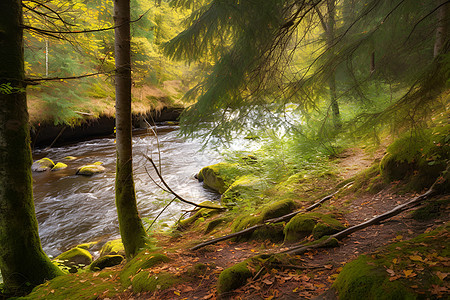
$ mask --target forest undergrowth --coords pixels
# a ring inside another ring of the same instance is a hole
[[[365,147],[349,148],[328,159],[327,166],[308,172],[296,171],[283,179],[267,176],[269,180],[262,183],[254,178],[264,175],[257,166],[257,156],[240,157],[241,162],[218,164],[229,168],[228,173],[215,172],[225,177],[243,171],[242,165],[248,166],[244,173],[230,191],[222,194],[222,204],[225,198],[242,201],[224,213],[204,208],[182,221],[168,233],[152,232],[149,247],[132,260],[100,271],[80,270],[76,273],[59,277],[36,288],[25,299],[314,299],[359,299],[364,296],[380,299],[438,299],[448,295],[449,285],[447,276],[450,262],[448,250],[445,246],[449,235],[449,212],[448,175],[439,175],[444,186],[437,195],[426,200],[417,208],[407,210],[380,223],[355,232],[342,239],[318,248],[313,247],[300,254],[285,254],[299,244],[310,245],[322,241],[325,237],[383,214],[425,192],[428,187],[412,190],[410,184],[421,171],[417,170],[403,176],[409,180],[386,180],[385,153],[395,154],[395,146],[370,151]],[[194,246],[208,240],[226,235],[308,207],[320,200],[326,200],[309,212],[303,212],[282,222],[271,224],[247,234],[192,250]],[[198,176],[208,177],[207,172],[202,170]],[[448,140],[441,145],[448,152]]]

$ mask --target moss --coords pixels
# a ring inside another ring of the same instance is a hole
[[[69,161],[77,159],[77,157],[71,156],[67,156],[62,159]]]
[[[178,228],[176,229],[182,230],[186,229],[196,221],[201,218],[205,218],[210,217],[216,215],[220,213],[220,210],[216,209],[201,208],[190,217],[186,219],[178,221]],[[199,204],[204,205],[206,205],[219,208],[223,207],[219,205],[210,201],[205,201]]]
[[[415,293],[410,289],[403,286],[398,282],[390,282],[386,275],[386,271],[382,268],[372,265],[373,263],[369,257],[362,255],[357,259],[345,265],[338,277],[336,281],[333,285],[337,290],[339,294],[339,298],[352,300],[367,299],[416,299]]]
[[[261,179],[253,175],[245,175],[236,179],[223,194],[221,198],[222,205],[226,205],[230,203],[238,203],[244,200],[249,199],[255,196],[258,192],[264,188],[264,185]]]
[[[145,271],[141,271],[131,281],[133,289],[133,292],[137,293],[144,292],[152,292],[158,290],[163,290],[171,287],[180,282],[181,280],[173,275],[169,273],[165,272],[160,273],[156,275],[153,275],[149,272]]]
[[[187,272],[186,270],[186,275],[190,277],[199,277],[205,274],[206,270],[208,269],[208,265],[202,263],[198,263],[193,266],[188,268]]]
[[[245,215],[237,218],[233,223],[233,232],[237,232],[242,230],[260,223],[263,221],[261,216],[245,216]]]
[[[207,234],[211,232],[215,229],[221,225],[226,223],[230,221],[230,218],[228,217],[221,217],[223,218],[218,218],[209,222],[205,231],[204,234]]]
[[[90,165],[86,165],[79,167],[76,173],[78,175],[91,176],[95,174],[104,172],[106,170],[103,166],[99,165],[93,165],[95,164]]]
[[[55,166],[54,162],[50,159],[45,157],[46,158],[43,158],[34,162],[31,167],[32,171],[35,171],[40,172],[48,170],[54,167]]]
[[[118,293],[124,291],[113,278],[114,273],[108,272],[104,272],[100,273],[82,273],[60,276],[37,287],[28,296],[19,299],[46,299],[50,300],[71,299],[87,299],[85,300],[104,298],[111,298]]]
[[[444,294],[439,294],[439,286],[445,286],[445,282],[436,275],[438,271],[445,272],[446,268],[443,258],[450,254],[450,250],[442,246],[447,242],[449,226],[445,225],[428,233],[420,235],[410,240],[391,244],[370,255],[362,255],[355,260],[345,265],[342,271],[333,285],[339,293],[339,298],[346,299],[421,299],[438,298]],[[407,276],[405,272],[415,272],[414,276]]]
[[[55,164],[51,170],[54,171],[55,171],[67,168],[68,165],[60,162],[56,163],[58,164]]]
[[[124,259],[124,257],[120,255],[106,255],[99,258],[93,262],[92,263],[88,268],[92,271],[96,271],[101,270],[107,267],[111,267],[120,264]]]
[[[220,274],[217,282],[218,286],[217,290],[220,294],[228,292],[238,288],[246,283],[247,279],[252,277],[253,273],[248,267],[250,260],[248,259],[244,261],[222,271]],[[259,266],[258,269],[259,271]]]
[[[115,240],[109,241],[104,244],[100,251],[100,256],[109,255],[119,254],[120,255],[125,255],[124,245],[123,244],[121,239],[117,239]]]
[[[216,191],[221,194],[223,194],[235,180],[235,179],[243,174],[243,171],[240,169],[238,164],[232,164],[223,162],[217,164],[205,167],[201,169],[198,175],[199,181],[203,181],[204,185]]]
[[[272,242],[279,242],[283,241],[284,237],[284,228],[283,223],[278,223],[274,224],[268,224],[263,227],[256,230],[252,233],[251,238],[257,240],[269,240]]]
[[[316,240],[323,236],[332,234],[340,231],[346,228],[340,221],[336,220],[333,214],[309,213],[297,215],[290,220],[286,225],[284,229],[285,239],[287,241],[297,241],[302,239],[312,234]]]
[[[285,199],[287,200],[282,200],[274,202],[264,206],[261,211],[261,216],[263,220],[263,221],[274,218],[280,217],[284,215],[288,214],[294,211],[295,207],[295,205],[294,201],[290,199]]]
[[[298,241],[310,235],[315,226],[317,222],[315,218],[308,215],[297,215],[291,219],[286,225],[284,229],[285,241]]]
[[[405,189],[419,191],[429,187],[447,166],[447,161],[450,156],[450,124],[445,124],[423,130],[419,132],[408,132],[398,139],[387,148],[387,153],[380,163],[381,174],[385,181],[403,180],[406,184]]]
[[[158,253],[151,253],[147,250],[144,250],[137,255],[130,261],[125,265],[120,275],[121,282],[127,287],[131,282],[131,278],[137,274],[141,270],[147,269],[159,264],[170,261],[170,259],[165,255]]]
[[[88,265],[92,263],[92,256],[88,250],[77,247],[75,247],[63,253],[56,257],[56,261],[61,261],[64,265],[69,266],[84,265],[82,266]]]
[[[99,243],[96,241],[94,242],[92,242],[80,244],[75,247],[81,248],[87,250],[91,249],[93,247]]]

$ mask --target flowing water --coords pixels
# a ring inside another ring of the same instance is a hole
[[[55,162],[64,162],[70,166],[64,170],[33,173],[35,205],[42,245],[46,254],[54,256],[78,244],[98,240],[107,240],[119,238],[117,215],[114,199],[115,169],[115,146],[113,138],[103,138],[46,150],[37,150],[33,152],[34,160],[46,156]],[[134,176],[139,213],[145,219],[153,219],[173,197],[160,189],[152,182],[148,173],[156,180],[157,177],[150,164],[142,154],[146,154],[158,162],[160,152],[162,176],[175,192],[186,199],[199,203],[206,200],[218,200],[218,195],[206,189],[193,177],[202,167],[218,162],[219,154],[212,150],[201,150],[201,141],[186,141],[176,136],[178,132],[175,127],[163,127],[158,129],[159,152],[155,136],[147,133],[133,136]],[[173,202],[160,218],[169,224],[176,221],[184,210],[192,209],[192,207],[179,202]],[[97,161],[102,161],[107,172],[88,177],[75,175],[77,168],[85,164],[90,164]],[[78,158],[72,161],[64,161],[64,157],[71,155]]]

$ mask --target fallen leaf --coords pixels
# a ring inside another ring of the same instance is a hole
[[[268,285],[272,285],[273,283],[273,281],[268,280],[270,279],[265,279],[263,280],[262,281],[262,282]]]
[[[332,269],[333,265],[324,265],[324,268],[327,269]]]
[[[405,277],[409,277],[413,274],[413,270],[403,270],[403,272],[405,276]]]
[[[386,270],[390,275],[391,276],[395,276],[395,271],[391,269],[386,269]]]
[[[396,258],[395,258],[391,261],[395,264],[399,263],[398,262],[398,259]]]
[[[174,291],[174,294],[178,296],[182,295],[181,294],[181,292],[179,291]]]
[[[439,271],[437,271],[436,274],[442,281],[447,277],[449,273],[443,273]]]
[[[408,257],[410,258],[410,259],[414,261],[419,261],[423,262],[423,260],[421,256],[417,255],[412,255]]]
[[[393,276],[389,278],[389,281],[393,281],[398,279],[401,277],[399,276]]]

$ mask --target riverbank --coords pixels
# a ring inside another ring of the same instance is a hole
[[[58,146],[88,140],[94,138],[106,137],[114,135],[115,119],[113,116],[106,116],[104,115],[97,118],[88,118],[78,124],[74,125],[61,124],[55,125],[51,122],[36,122],[32,124],[30,134],[31,136],[32,148],[39,148],[51,146]],[[147,124],[158,124],[166,122],[177,122],[179,117],[183,110],[183,107],[164,107],[159,110],[153,110],[146,113],[133,114],[133,128],[138,129],[147,128]]]
[[[444,297],[449,291],[447,276],[449,251],[444,246],[450,235],[449,216],[448,173],[433,177],[417,165],[397,165],[396,157],[402,149],[390,146],[385,156],[383,149],[376,153],[367,153],[361,149],[348,149],[339,156],[328,161],[334,171],[300,171],[274,184],[262,184],[257,178],[259,156],[247,156],[230,163],[216,165],[203,170],[199,178],[211,187],[208,177],[222,178],[217,190],[222,193],[222,205],[230,205],[226,212],[199,211],[168,233],[150,232],[151,244],[134,259],[102,270],[81,270],[76,274],[59,277],[35,289],[27,299],[205,299],[308,299],[316,297],[320,299],[335,299],[338,295],[346,299],[377,298],[381,296],[391,299],[405,296],[431,298]],[[319,248],[313,245],[327,236],[364,222],[406,203],[430,187],[417,187],[418,178],[433,182],[436,178],[440,190],[420,207],[407,210],[379,224],[365,228]],[[200,243],[266,222],[266,225],[255,231],[193,250]],[[307,251],[290,255],[283,254],[299,245],[310,247]],[[448,159],[448,142],[434,146],[434,150],[447,150],[444,160]],[[268,221],[297,211],[296,216],[272,223]],[[401,169],[403,180],[391,177]],[[305,211],[319,201],[321,205],[314,206],[309,213]],[[396,146],[406,144],[400,139]],[[436,160],[430,167],[441,162]]]

